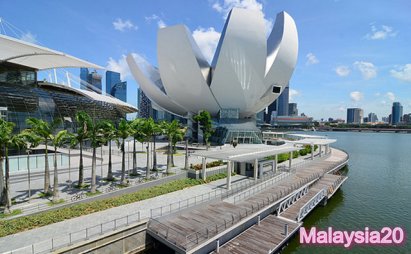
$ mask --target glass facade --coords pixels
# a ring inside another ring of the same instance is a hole
[[[75,130],[75,115],[77,111],[82,110],[87,112],[93,117],[97,119],[106,119],[116,122],[120,119],[125,117],[125,113],[118,107],[107,102],[94,100],[63,86],[60,86],[44,82],[37,82],[31,78],[36,77],[35,71],[25,70],[0,64],[0,113],[1,117],[16,124],[15,131],[19,131],[29,127],[26,124],[26,119],[30,117],[35,117],[50,122],[57,118],[64,120],[64,129]]]

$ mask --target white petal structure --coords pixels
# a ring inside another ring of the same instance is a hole
[[[226,22],[211,65],[207,62],[187,28],[182,25],[166,27],[159,30],[157,46],[158,54],[158,70],[143,60],[136,61],[132,54],[127,57],[127,62],[134,77],[145,94],[158,106],[168,111],[182,116],[191,113],[195,114],[201,110],[206,110],[215,116],[222,109],[237,109],[241,117],[251,117],[272,103],[281,93],[289,81],[296,65],[298,50],[298,36],[295,22],[285,11],[277,14],[276,23],[267,41],[265,34],[264,18],[259,12],[234,8],[230,13]]]

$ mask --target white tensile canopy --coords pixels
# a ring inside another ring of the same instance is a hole
[[[6,62],[26,66],[38,70],[42,70],[56,68],[62,68],[79,67],[99,69],[105,69],[102,67],[97,65],[74,57],[58,51],[53,50],[40,46],[0,34],[0,62]]]

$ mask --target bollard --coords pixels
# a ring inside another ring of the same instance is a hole
[[[258,215],[258,222],[257,223],[259,227],[260,225],[260,215]]]
[[[287,236],[288,236],[288,225],[286,222],[284,225],[284,235]]]
[[[216,253],[219,253],[219,246],[220,248],[219,244],[219,240],[217,240],[216,243]]]

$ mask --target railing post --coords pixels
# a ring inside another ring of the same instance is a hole
[[[35,253],[34,244],[32,244],[32,254],[34,254]]]
[[[288,225],[289,224],[285,223],[284,228],[284,235],[287,236],[288,236]]]
[[[126,218],[126,224],[128,227],[129,223],[129,215],[127,215]]]
[[[103,234],[103,224],[101,222],[100,227],[100,234]]]
[[[88,228],[86,228],[86,239],[88,239]]]
[[[72,243],[72,233],[69,233],[69,245],[73,244]],[[33,246],[33,248],[34,248],[34,247]]]
[[[257,223],[259,227],[260,225],[260,215],[258,215],[258,222]]]
[[[217,240],[216,243],[216,253],[219,253],[220,243],[219,245],[219,240]]]
[[[115,219],[114,222],[114,230],[116,230],[117,226],[116,220],[118,219]]]

